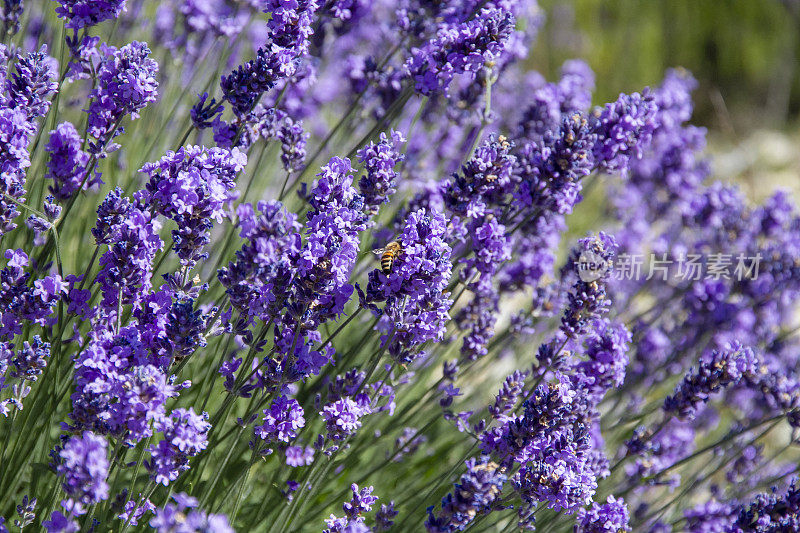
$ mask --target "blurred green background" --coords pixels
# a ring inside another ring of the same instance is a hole
[[[539,0],[548,17],[530,58],[531,66],[552,79],[557,77],[559,67],[565,59],[580,57],[587,61],[598,76],[595,103],[613,100],[621,92],[659,84],[666,68],[682,66],[690,70],[700,83],[695,99],[696,110],[693,122],[726,137],[742,137],[756,129],[796,129],[800,112],[800,0]]]

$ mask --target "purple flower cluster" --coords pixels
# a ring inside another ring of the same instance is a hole
[[[222,78],[220,85],[225,99],[230,103],[234,112],[237,116],[242,117],[252,111],[262,94],[273,87],[281,79],[290,77],[297,68],[297,61],[294,51],[285,49],[269,43],[257,51],[256,57]]]
[[[567,295],[568,303],[561,320],[561,331],[570,338],[584,334],[592,321],[608,312],[611,303],[607,294],[604,281],[611,275],[611,260],[615,253],[617,245],[613,237],[602,232],[596,236],[588,237],[580,240],[578,250],[573,250],[571,262],[577,278],[572,289]]]
[[[351,500],[342,505],[345,516],[340,519],[333,515],[324,521],[328,527],[322,533],[364,533],[370,531],[364,522],[364,518],[362,514],[371,510],[373,505],[379,498],[372,495],[373,487],[371,486],[361,489],[355,484],[351,485],[352,496]]]
[[[290,173],[300,170],[306,158],[306,146],[309,133],[305,132],[303,128],[303,122],[300,120],[293,120],[287,113],[281,121],[275,136],[281,143],[281,160],[286,171]]]
[[[24,5],[23,0],[4,0],[2,8],[0,11],[0,19],[7,35],[14,35],[20,30],[20,17],[22,14]],[[2,526],[2,520],[0,517],[0,529]]]
[[[710,357],[701,360],[696,370],[691,370],[677,387],[672,395],[667,397],[664,402],[664,411],[669,414],[673,414],[682,418],[693,418],[699,405],[708,401],[710,395],[724,388],[738,383],[743,380],[755,377],[758,371],[759,363],[754,351],[739,344],[735,343],[722,350],[713,352]]]
[[[120,200],[118,194],[112,190],[107,199],[98,209],[98,221],[94,231],[95,237],[99,243],[101,237],[110,247],[100,258],[101,269],[97,277],[103,294],[102,305],[107,312],[116,314],[118,305],[133,304],[139,302],[151,287],[151,275],[152,263],[156,253],[162,248],[163,242],[158,235],[156,222],[150,212]],[[109,224],[112,220],[117,223],[113,226]],[[118,208],[127,209],[121,212]]]
[[[43,372],[51,355],[50,344],[42,340],[37,334],[31,343],[25,341],[22,347],[14,354],[14,345],[7,342],[0,343],[0,393],[11,386],[11,396],[4,400],[0,400],[0,414],[7,417],[12,407],[20,412],[23,408],[22,400],[30,394],[32,385]],[[14,384],[10,384],[10,380],[17,380]]]
[[[350,160],[334,157],[324,166],[307,198],[311,208],[307,215],[306,240],[294,263],[294,278],[291,283],[292,293],[285,304],[287,309],[277,322],[276,333],[276,345],[289,359],[283,363],[285,376],[292,380],[318,372],[328,361],[332,352],[329,346],[325,353],[313,348],[313,344],[322,340],[317,328],[323,323],[340,315],[353,292],[353,286],[348,283],[351,271],[356,261],[360,239],[359,234],[365,227],[366,218],[363,212],[363,199],[353,187]]]
[[[157,99],[158,82],[156,78],[158,74],[158,63],[149,57],[150,51],[147,44],[135,41],[118,49],[106,47],[102,50],[102,58],[97,69],[97,83],[90,95],[91,102],[88,109],[88,131],[93,139],[89,144],[89,152],[96,157],[101,157],[107,150],[112,151],[115,147],[109,144],[115,136],[120,133],[120,122],[127,116],[136,119],[140,110]]]
[[[43,44],[38,52],[32,52],[23,56],[19,54],[15,67],[15,71],[9,78],[6,85],[8,104],[12,107],[23,110],[27,115],[29,120],[45,116],[50,108],[49,98],[58,91],[59,85],[55,80],[58,76],[57,71],[54,65],[55,61],[46,54],[47,46]]]
[[[151,355],[142,341],[141,326],[132,325],[124,327],[117,334],[112,330],[112,326],[95,328],[90,334],[86,347],[76,359],[74,374],[75,390],[72,395],[71,430],[91,430],[97,433],[113,435],[132,445],[153,434],[152,422],[164,418],[166,400],[177,395],[176,387],[159,367],[160,358]]]
[[[445,324],[449,318],[450,301],[446,291],[451,275],[450,248],[445,241],[446,227],[444,214],[421,209],[408,215],[403,229],[397,241],[401,248],[388,275],[377,269],[370,272],[365,301],[380,317],[377,327],[383,333],[382,342],[394,360],[403,364],[409,363],[419,356],[418,351],[420,345],[429,340],[439,340],[443,337]],[[373,302],[385,302],[383,309],[378,310]]]
[[[207,148],[191,145],[181,148],[176,152],[169,152],[157,162],[144,165],[141,172],[150,176],[145,191],[138,198],[156,212],[174,221],[178,227],[172,233],[175,251],[184,266],[191,268],[200,260],[208,256],[202,250],[210,241],[209,231],[213,225],[212,220],[220,223],[226,215],[225,208],[233,199],[232,193],[237,175],[243,170],[247,162],[247,156],[234,147],[231,151],[221,148]]]
[[[18,203],[24,200],[25,190],[25,173],[30,164],[28,149],[28,143],[33,131],[33,127],[23,110],[10,107],[0,103],[0,164],[3,170],[0,188],[0,234],[6,234],[18,226],[13,220],[20,214]]]
[[[151,460],[145,462],[145,466],[150,473],[155,482],[160,483],[166,486],[177,479],[181,472],[188,470],[190,458],[197,455],[206,448],[208,443],[207,436],[211,426],[207,421],[207,414],[197,415],[192,409],[179,408],[171,412],[169,416],[163,416],[156,420],[154,428],[163,434],[163,439],[149,449]]]
[[[414,80],[416,90],[423,95],[429,95],[441,91],[447,93],[455,75],[465,73],[475,74],[488,61],[493,61],[502,51],[514,27],[514,18],[511,13],[498,9],[487,8],[480,11],[474,19],[460,24],[444,25],[437,32],[436,36],[419,48],[415,49],[404,65],[407,75]]]
[[[82,138],[71,122],[62,122],[55,130],[51,131],[48,143],[45,149],[50,155],[47,165],[48,169],[46,178],[53,180],[53,184],[49,186],[50,192],[60,201],[69,199],[82,185],[84,190],[102,184],[98,173],[95,173],[94,177],[84,183],[84,177],[90,157],[88,153],[82,150]]]
[[[18,227],[14,220],[20,213],[18,203],[24,203],[26,171],[31,164],[28,145],[36,130],[35,119],[46,114],[50,106],[49,99],[58,89],[58,84],[53,81],[56,76],[51,59],[46,54],[46,47],[26,55],[17,54],[15,72],[6,78],[7,72],[6,64],[10,55],[4,45],[0,45],[0,62],[3,66],[0,72],[3,76],[0,80],[0,148],[0,166],[2,173],[0,180],[0,236]]]
[[[547,132],[557,131],[563,115],[587,112],[591,102],[591,93],[594,87],[595,78],[593,73],[585,62],[578,60],[569,60],[561,66],[561,78],[558,82],[550,83],[545,83],[535,89],[517,124],[513,128],[515,139],[524,139],[528,141],[536,141],[544,138]]]
[[[593,503],[589,509],[581,509],[578,514],[579,524],[576,528],[576,533],[620,533],[632,530],[629,526],[629,517],[627,506],[623,500],[614,498],[614,496],[609,496],[606,503],[603,504]]]
[[[392,131],[390,141],[385,133],[381,133],[380,140],[377,144],[372,142],[358,151],[359,162],[364,166],[366,174],[362,176],[358,183],[359,190],[364,198],[365,211],[372,216],[376,215],[380,207],[389,201],[389,197],[395,193],[396,189],[398,173],[394,168],[403,161],[403,156],[399,151],[399,146],[407,141],[400,132]]]
[[[598,320],[592,326],[587,336],[585,353],[586,359],[579,362],[573,368],[573,378],[594,402],[598,404],[608,390],[623,385],[628,364],[627,350],[632,338],[631,333],[621,323]]]
[[[325,421],[327,430],[326,439],[337,441],[345,439],[356,432],[362,425],[361,418],[372,413],[372,409],[370,405],[368,396],[362,393],[353,398],[349,397],[345,397],[324,406],[320,414]]]
[[[572,513],[589,503],[597,488],[596,476],[589,461],[589,452],[588,433],[581,425],[569,428],[557,438],[552,439],[547,448],[543,450],[531,461],[525,464],[514,479],[515,486],[523,501],[529,505],[545,501],[551,509]]]
[[[656,126],[655,116],[657,108],[652,92],[645,90],[642,94],[636,93],[629,95],[621,94],[616,102],[608,104],[601,110],[595,113],[592,118],[592,130],[598,137],[599,142],[593,147],[594,156],[597,164],[605,171],[626,171],[629,161],[642,158],[642,146],[648,144]]]
[[[58,0],[59,5],[56,9],[57,15],[66,21],[66,27],[74,30],[78,30],[96,25],[105,20],[116,18],[126,9],[126,0]]]
[[[273,42],[282,47],[293,51],[299,56],[306,55],[308,47],[308,41],[313,33],[312,18],[319,7],[317,0],[294,0],[287,2],[276,0],[265,0],[261,5],[262,9],[271,15],[270,19],[267,23],[268,30]]]
[[[196,508],[200,502],[182,492],[171,497],[175,500],[175,504],[169,503],[162,509],[157,509],[154,516],[149,523],[150,527],[159,533],[170,533],[174,532],[197,533],[212,531],[220,533],[235,533],[224,515],[208,514]]]
[[[68,498],[63,504],[64,508],[75,516],[85,514],[87,506],[99,502],[108,498],[109,487],[107,481],[109,465],[107,454],[107,442],[103,437],[96,435],[89,431],[85,431],[80,435],[73,436],[59,449],[54,453],[55,461],[54,467],[57,474],[63,478],[62,486]]]
[[[783,531],[793,531],[800,528],[800,488],[798,488],[798,480],[794,479],[791,485],[784,494],[777,494],[773,488],[773,493],[758,494],[749,505],[743,505],[739,507],[738,515],[729,530],[735,533],[751,531],[761,533]]]
[[[628,94],[592,109],[594,74],[581,60],[563,63],[559,79],[549,83],[524,60],[544,19],[536,1],[186,0],[147,8],[138,0],[59,0],[53,5],[66,30],[51,27],[38,5],[21,16],[22,1],[7,0],[0,24],[4,37],[24,27],[11,50],[0,44],[0,234],[8,247],[0,274],[0,413],[3,417],[0,487],[14,498],[0,503],[0,514],[18,513],[17,527],[70,532],[147,527],[161,532],[307,529],[327,515],[325,533],[403,530],[458,531],[496,527],[585,532],[662,531],[789,531],[798,529],[800,497],[785,481],[796,469],[791,446],[774,446],[779,431],[800,429],[800,349],[796,304],[800,296],[800,215],[788,192],[775,194],[755,206],[732,184],[710,182],[704,130],[691,126],[693,77],[671,70],[657,89]],[[756,276],[674,277],[697,255],[700,271],[713,272],[712,258],[735,260],[740,253],[761,258]],[[625,259],[640,255],[680,259],[660,276],[620,278]],[[570,250],[567,240],[590,217],[573,216],[588,191],[607,199],[591,232]],[[125,122],[159,99],[160,87],[165,102],[134,129],[143,139],[109,157]],[[59,485],[43,492],[35,473],[60,421],[62,444],[51,453]],[[378,510],[371,484],[389,487],[396,476],[405,488]],[[102,174],[118,183],[90,214]],[[439,472],[443,458],[461,456],[461,471]],[[93,34],[111,30],[118,49]],[[64,53],[62,66],[39,43]],[[250,161],[246,187],[236,188]],[[569,14],[552,17],[556,31]]]
[[[240,236],[247,241],[236,254],[236,259],[218,273],[219,278],[226,290],[232,305],[245,316],[259,317],[265,323],[275,318],[278,312],[282,307],[293,276],[293,265],[301,249],[301,237],[296,215],[287,211],[279,201],[257,203],[257,212],[251,204],[242,204],[237,207],[238,222],[240,229]]]
[[[498,508],[497,501],[507,477],[499,466],[484,457],[477,461],[473,459],[466,460],[467,472],[461,476],[460,482],[454,485],[454,490],[442,499],[441,512],[438,516],[433,513],[433,507],[428,508],[428,518],[424,525],[430,533],[446,533],[463,530],[477,517]]]
[[[529,374],[528,372],[516,371],[505,379],[501,388],[495,398],[494,404],[489,407],[489,412],[493,418],[498,419],[510,414],[516,405],[525,385],[525,381]]]
[[[58,274],[53,275],[31,281],[32,277],[30,272],[26,272],[29,262],[28,256],[21,250],[6,249],[5,253],[6,265],[0,272],[0,327],[0,339],[9,340],[18,334],[22,333],[23,326],[34,324],[41,326],[46,325],[56,305],[66,292],[67,286]]]
[[[254,428],[256,436],[263,440],[269,444],[274,443],[278,444],[283,443],[288,443],[297,437],[297,431],[305,426],[305,421],[303,409],[295,399],[288,399],[284,396],[279,396],[271,403],[269,408],[264,410],[264,418],[262,424]]]

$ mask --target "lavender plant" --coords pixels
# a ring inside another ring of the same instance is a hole
[[[800,421],[800,338],[796,322],[800,280],[800,210],[783,191],[756,205],[734,186],[713,181],[704,148],[706,131],[691,124],[693,79],[685,70],[668,71],[660,84],[593,106],[594,75],[584,62],[569,60],[554,82],[526,70],[524,61],[546,16],[533,0],[427,2],[416,0],[78,1],[4,2],[0,67],[0,242],[0,530],[213,532],[366,531],[798,531],[800,512],[796,478]],[[581,215],[595,222],[588,236],[570,226]]]

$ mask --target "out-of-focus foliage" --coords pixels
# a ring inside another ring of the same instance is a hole
[[[695,95],[695,122],[730,133],[755,125],[762,127],[781,127],[796,121],[800,112],[800,2],[795,0],[722,1],[663,0],[546,0],[540,3],[548,15],[542,36],[530,57],[531,67],[553,76],[566,58],[583,57],[597,74],[596,100],[605,101],[630,88],[657,84],[666,68],[680,65],[694,73],[701,85]]]

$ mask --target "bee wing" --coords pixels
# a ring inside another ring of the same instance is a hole
[[[386,249],[384,248],[383,248],[372,249],[372,253],[379,256],[385,253]]]

